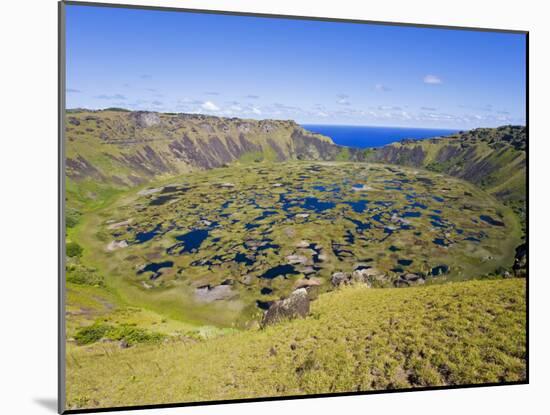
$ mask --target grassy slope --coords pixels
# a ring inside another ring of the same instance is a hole
[[[119,349],[117,345],[106,343],[80,347],[69,345],[67,359],[67,386],[68,408],[97,407],[306,394],[494,382],[523,380],[526,372],[525,352],[525,280],[472,281],[403,289],[371,289],[355,287],[325,294],[312,304],[312,315],[303,320],[297,320],[270,327],[266,330],[241,332],[205,341],[170,341],[159,346],[140,345],[129,349]]]

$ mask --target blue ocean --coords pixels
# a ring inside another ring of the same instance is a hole
[[[364,126],[328,125],[315,125],[307,124],[302,125],[305,129],[331,137],[336,144],[350,147],[363,148],[380,147],[393,142],[399,141],[403,139],[421,139],[451,135],[459,130],[439,129],[415,128],[387,127]]]

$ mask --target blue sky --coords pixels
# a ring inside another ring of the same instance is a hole
[[[292,119],[302,123],[448,128],[461,129],[525,123],[525,35],[517,34],[403,27],[158,11],[68,5],[67,13],[67,107],[102,108],[114,106],[132,109],[175,112],[200,113],[230,117]]]

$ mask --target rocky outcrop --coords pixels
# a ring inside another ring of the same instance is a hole
[[[512,268],[515,276],[523,278],[527,277],[527,245],[528,244],[524,243],[516,248],[514,263]]]
[[[394,286],[398,288],[411,286],[414,285],[420,285],[425,283],[425,277],[421,275],[412,273],[407,273],[402,275],[398,278],[398,279],[394,281]]]
[[[310,301],[307,290],[304,288],[299,288],[292,292],[290,296],[287,298],[273,302],[264,315],[262,322],[263,327],[283,321],[307,316],[310,309]]]
[[[355,284],[363,284],[369,287],[371,287],[374,281],[381,281],[385,279],[385,275],[380,271],[375,268],[359,268],[350,273],[351,272],[339,272],[333,273],[331,278],[331,282],[334,287],[338,287]]]

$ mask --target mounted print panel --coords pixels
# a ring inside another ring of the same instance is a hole
[[[68,2],[60,4],[61,209],[60,412],[153,407],[520,383],[527,383],[527,109],[527,32],[320,19]]]

